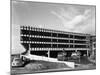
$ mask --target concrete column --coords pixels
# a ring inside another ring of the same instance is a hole
[[[28,54],[29,56],[31,49],[30,48],[30,44],[29,42],[29,47]]]
[[[48,50],[48,54],[47,52],[48,55],[48,58],[50,58],[50,50]]]
[[[77,52],[77,49],[74,51]]]
[[[88,49],[87,51],[87,57],[88,55]]]
[[[73,35],[73,40],[75,37],[75,35]]]

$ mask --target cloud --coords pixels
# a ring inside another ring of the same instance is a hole
[[[72,31],[73,29],[73,32],[82,32],[83,34],[83,32],[87,33],[91,33],[89,34],[94,33],[95,33],[95,28],[91,28],[94,27],[95,27],[95,14],[93,10],[91,9],[84,9],[83,13],[82,11],[81,13],[78,9],[77,11],[77,8],[73,8],[75,7],[71,8],[73,7],[70,8],[66,10],[64,8],[60,8],[60,11],[59,12],[55,11],[51,11],[51,13],[57,17],[57,18],[61,20],[62,24],[63,24],[67,31]],[[90,28],[92,29],[89,29]]]

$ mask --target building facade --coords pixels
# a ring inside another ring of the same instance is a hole
[[[90,38],[90,43],[91,51],[91,55],[95,56],[96,54],[96,36],[95,35],[91,35]]]
[[[63,50],[68,54],[66,55],[70,56],[72,52],[80,51],[81,52],[81,56],[82,55],[86,54],[88,57],[88,53],[91,48],[90,47],[90,34],[86,34],[78,33],[69,32],[54,30],[41,28],[37,28],[28,26],[21,26],[20,29],[21,30],[20,33],[21,40],[20,38],[21,43],[24,47],[26,49],[26,53],[28,53],[28,52],[32,54],[38,55],[51,57],[56,58],[58,53],[58,52],[62,52]]]

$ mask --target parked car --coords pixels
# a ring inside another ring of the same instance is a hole
[[[74,60],[80,59],[80,52],[73,52],[71,55],[71,59],[75,59]]]
[[[58,53],[57,57],[59,61],[65,61],[66,57],[66,53],[65,52],[62,52]]]
[[[12,61],[12,67],[19,67],[23,66],[24,62],[19,58],[14,58]]]

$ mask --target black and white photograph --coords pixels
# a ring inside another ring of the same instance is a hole
[[[10,53],[11,59],[11,73],[12,75],[19,74],[30,74],[46,72],[50,72],[69,71],[90,70],[95,70],[96,68],[96,6],[94,5],[71,4],[65,3],[60,3],[44,2],[15,0],[11,0],[11,55]]]

